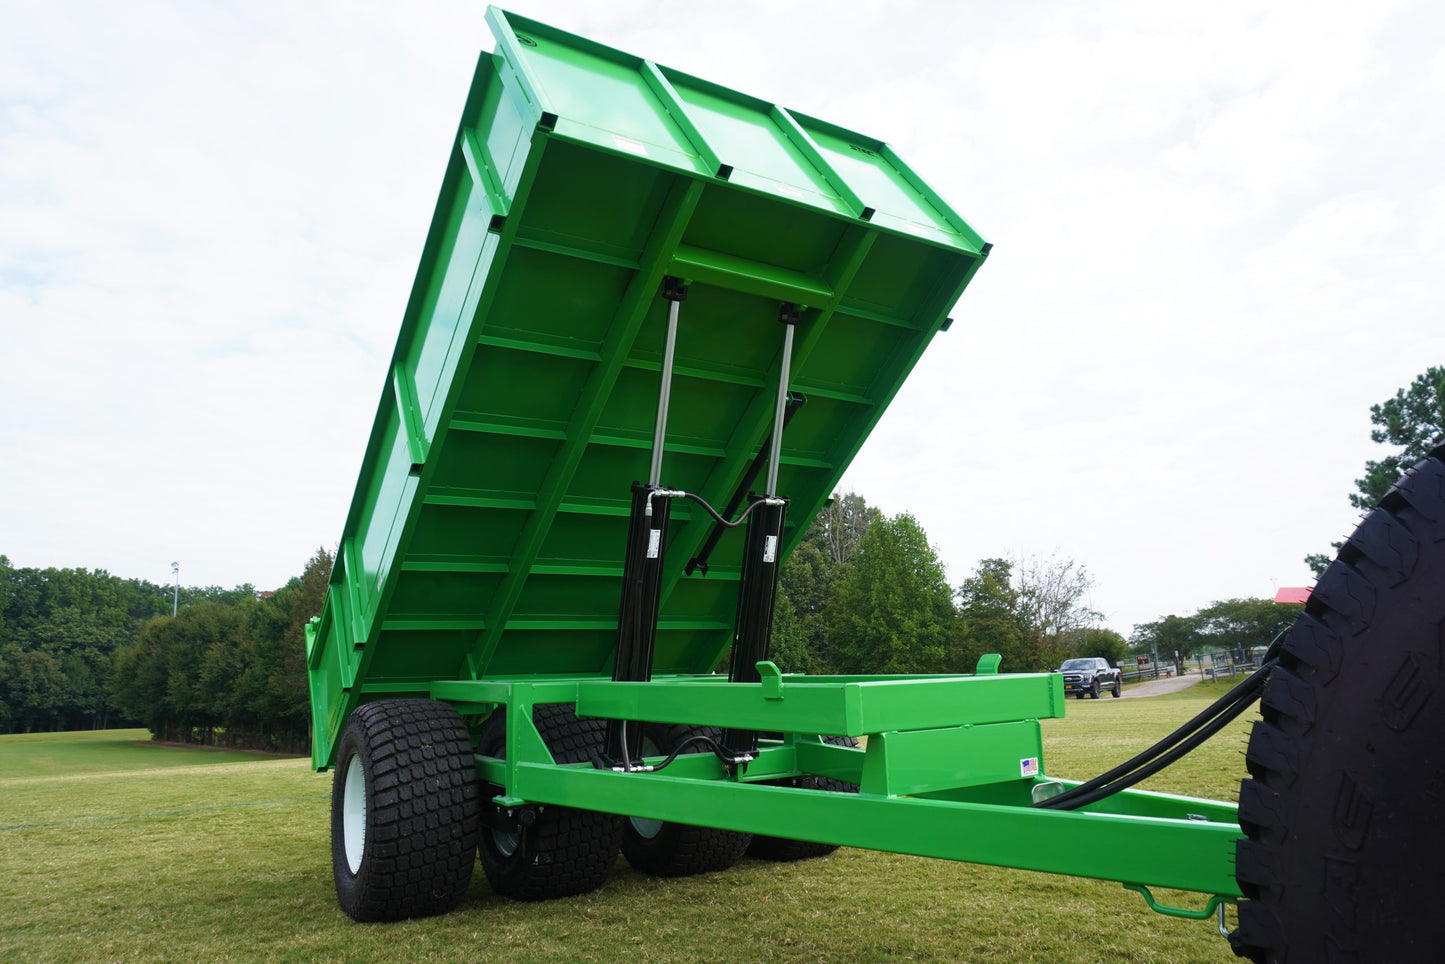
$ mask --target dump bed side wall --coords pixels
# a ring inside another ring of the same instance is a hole
[[[489,14],[499,49],[481,59],[456,139],[346,525],[325,607],[309,647],[316,764],[325,767],[345,716],[361,701],[394,694],[426,695],[432,681],[523,674],[596,674],[610,672],[630,484],[647,476],[666,313],[659,291],[666,274],[692,281],[682,310],[663,482],[726,504],[769,433],[782,341],[778,302],[804,305],[789,387],[808,398],[785,435],[778,489],[793,499],[785,550],[801,536],[987,253],[987,245],[881,143],[496,10]],[[658,672],[709,672],[730,643],[740,538],[723,538],[705,576],[682,574],[713,526],[695,506],[679,503],[673,510],[655,664]]]

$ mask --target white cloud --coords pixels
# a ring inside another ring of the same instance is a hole
[[[662,3],[518,3],[538,19],[887,139],[998,248],[845,481],[890,511],[914,511],[960,581],[979,557],[1056,549],[1088,563],[1116,627],[1306,579],[1299,557],[1339,536],[1352,519],[1344,497],[1369,450],[1367,408],[1445,356],[1434,254],[1445,209],[1444,16],[1432,5],[1211,4],[1208,8],[1138,2],[1074,5]],[[277,584],[338,536],[476,52],[491,43],[478,5],[458,2],[399,11],[382,2],[225,8],[158,2],[110,6],[50,4],[8,13],[0,63],[0,549],[21,565],[84,565],[163,580],[178,556],[188,582]]]

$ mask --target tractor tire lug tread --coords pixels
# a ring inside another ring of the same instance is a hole
[[[1440,446],[1406,474],[1365,520],[1326,570],[1292,629],[1263,696],[1263,718],[1252,730],[1245,759],[1251,777],[1240,783],[1239,814],[1244,835],[1236,845],[1236,879],[1244,896],[1231,943],[1237,955],[1262,964],[1380,960],[1397,964],[1434,963],[1445,943],[1445,918],[1434,905],[1445,886],[1445,828],[1437,817],[1445,792],[1445,745],[1437,738],[1445,723],[1445,643],[1445,446]]]
[[[825,856],[837,850],[837,846],[810,841],[754,834],[747,854],[752,858],[781,862],[791,862]],[[805,775],[775,782],[780,785],[831,792],[858,792],[858,785],[834,779],[812,775]],[[823,736],[823,741],[832,745],[859,747],[859,741],[853,737]]]
[[[643,873],[664,877],[680,877],[720,871],[732,867],[746,853],[752,838],[749,833],[665,821],[654,838],[643,837],[629,821],[625,826],[621,850],[631,866]],[[684,741],[700,734],[721,743],[722,729],[680,724],[644,724],[644,733],[656,746],[661,754],[667,754]]]
[[[534,902],[588,893],[603,885],[614,866],[621,841],[623,818],[612,814],[563,806],[546,806],[538,809],[535,822],[521,830],[517,852],[508,855],[499,850],[490,831],[483,833],[479,850],[484,871],[495,893],[517,900]],[[533,709],[533,721],[555,761],[560,764],[588,762],[604,743],[606,723],[597,719],[578,717],[570,704],[537,704]],[[483,725],[478,751],[489,756],[505,756],[505,711],[500,709]]]

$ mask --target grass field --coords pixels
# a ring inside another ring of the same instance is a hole
[[[391,925],[355,925],[338,910],[329,871],[329,775],[313,775],[304,760],[138,745],[145,731],[0,737],[0,959],[52,961],[167,960],[423,961],[438,960],[690,962],[695,961],[870,961],[1164,962],[1180,964],[1236,961],[1212,923],[1188,922],[1157,916],[1117,884],[854,850],[790,866],[747,860],[726,873],[679,880],[647,879],[620,860],[607,887],[589,896],[541,904],[519,904],[492,895],[479,868],[467,902],[446,917]],[[1196,713],[1227,686],[1206,684],[1170,697],[1069,702],[1067,719],[1045,722],[1047,770],[1054,775],[1085,778],[1128,756]],[[1233,800],[1241,772],[1247,720],[1239,721],[1201,750],[1146,785],[1154,789]],[[1201,906],[1199,895],[1172,895],[1175,902]]]

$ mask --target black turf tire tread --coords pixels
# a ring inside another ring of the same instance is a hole
[[[752,836],[746,833],[665,821],[654,838],[643,837],[628,820],[624,826],[621,850],[631,866],[642,873],[663,877],[681,877],[726,870],[738,862],[748,849]],[[661,754],[668,754],[686,739],[701,735],[720,742],[723,737],[722,729],[678,724],[645,724],[644,733],[657,747]],[[683,751],[705,750],[703,745]]]
[[[624,819],[612,814],[558,806],[540,807],[535,822],[523,830],[519,851],[508,856],[497,848],[490,830],[482,832],[479,850],[483,869],[494,892],[519,901],[541,901],[592,892],[605,882],[616,862]],[[606,730],[605,721],[577,717],[571,704],[542,704],[534,707],[533,720],[555,761],[562,764],[586,762],[602,748]],[[505,756],[505,715],[500,709],[484,724],[478,746],[482,755]]]
[[[756,859],[780,862],[790,862],[827,856],[838,849],[837,845],[754,834],[747,855]],[[810,775],[805,775],[778,781],[770,781],[779,785],[819,790],[827,792],[858,792],[858,785],[834,779]],[[860,743],[855,737],[823,736],[823,741],[834,745],[858,747]]]
[[[1445,445],[1408,473],[1359,526],[1322,577],[1289,634],[1261,700],[1262,719],[1251,732],[1239,802],[1243,837],[1236,846],[1236,879],[1245,895],[1232,941],[1237,954],[1263,964],[1312,964],[1316,962],[1437,962],[1445,945],[1445,918],[1437,908],[1445,886],[1445,821],[1439,819],[1445,788],[1445,626]]]
[[[465,896],[472,877],[480,828],[481,791],[467,729],[452,706],[429,700],[384,700],[363,705],[352,713],[339,742],[333,784],[332,813],[333,870],[339,902],[347,915],[360,922],[392,921],[436,915],[450,911]],[[366,836],[359,869],[352,875],[345,854],[342,831],[343,789],[347,769],[353,758],[363,767],[367,786]]]

